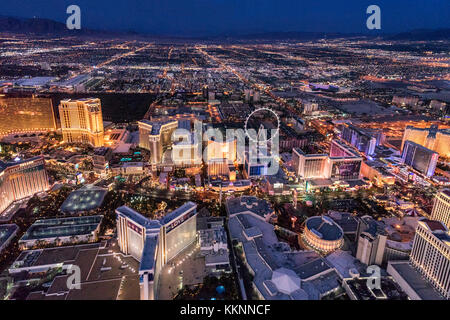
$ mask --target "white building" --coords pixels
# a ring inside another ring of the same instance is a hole
[[[438,193],[436,196],[431,216],[432,219],[440,221],[444,223],[449,230],[450,228],[450,189],[445,189]]]
[[[419,221],[410,258],[412,264],[446,299],[450,299],[450,233],[442,222],[425,219]]]
[[[127,206],[123,206],[116,209],[117,217],[117,235],[120,250],[124,253],[131,256],[141,263],[139,271],[140,279],[140,292],[141,300],[152,300],[157,299],[157,291],[160,271],[163,266],[174,258],[192,243],[196,241],[197,229],[196,225],[197,205],[192,202],[188,202],[183,205],[159,220],[150,220]]]
[[[366,265],[371,265],[375,264],[380,265],[382,264],[385,251],[387,238],[387,234],[384,229],[384,224],[380,223],[369,216],[363,216],[359,220],[357,235],[358,242],[356,258]]]

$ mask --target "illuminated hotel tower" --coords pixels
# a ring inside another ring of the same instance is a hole
[[[152,165],[160,164],[163,157],[163,153],[164,149],[172,145],[172,134],[178,127],[178,120],[156,121],[142,120],[138,122],[139,130],[139,146],[144,149],[151,151],[151,161]]]
[[[433,125],[429,128],[416,128],[412,126],[407,126],[405,129],[402,141],[402,150],[407,140],[414,142],[438,153],[441,157],[450,158],[450,129],[438,129],[439,126]]]
[[[434,205],[432,210],[431,217],[433,220],[437,220],[443,222],[449,230],[450,228],[450,189],[444,189],[436,195]]]
[[[197,231],[197,205],[192,202],[186,202],[185,204],[169,213],[159,220],[152,220],[145,217],[127,206],[123,206],[116,209],[117,218],[116,222],[117,230],[117,237],[120,250],[125,254],[131,256],[140,262],[139,272],[140,280],[140,294],[141,300],[152,300],[157,299],[158,285],[160,272],[163,266],[169,262],[190,245],[196,241]]]
[[[419,220],[418,227],[417,227],[410,259],[411,264],[422,273],[425,277],[446,299],[450,299],[450,234],[448,230],[442,222],[425,219]]]
[[[10,205],[15,201],[20,200],[33,195],[37,193],[45,191],[49,189],[48,177],[45,169],[43,156],[36,157],[21,161],[6,163],[0,161],[0,212],[4,211]]]
[[[30,97],[11,97],[0,95],[0,136],[15,133],[44,132],[57,130],[53,110],[52,101],[50,98],[40,97],[34,95]]]
[[[92,98],[74,100],[70,99],[60,101],[59,110],[63,140],[65,142],[77,142],[89,144],[95,147],[101,147],[104,143],[104,133],[101,104],[100,99]]]

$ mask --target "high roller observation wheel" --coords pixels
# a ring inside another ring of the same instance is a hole
[[[274,137],[279,134],[280,121],[279,117],[276,113],[275,111],[268,107],[260,107],[251,112],[249,116],[246,118],[245,123],[244,129],[246,134],[249,139],[256,143],[260,143],[263,141],[259,141],[254,139],[249,135],[247,127],[248,126],[248,122],[252,115],[260,111],[265,110],[270,112],[274,114],[277,120],[277,128],[275,134],[269,139],[264,140],[270,142],[271,142]]]

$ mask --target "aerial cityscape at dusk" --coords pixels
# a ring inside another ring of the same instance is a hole
[[[37,17],[6,5],[0,16],[0,300],[224,300],[228,301],[323,300],[450,300],[450,24],[437,13],[446,2],[437,1],[435,26],[430,19],[416,25],[392,28],[384,33],[383,6],[379,25],[376,6],[361,4],[360,17],[348,20],[351,25],[361,22],[360,30],[334,29],[331,20],[322,29],[301,27],[280,18],[264,25],[232,22],[244,29],[211,27],[209,18],[191,25],[183,19],[170,28],[163,23],[153,34],[139,24],[121,21],[112,30],[103,16],[97,29],[91,20],[84,29],[84,11],[89,17],[89,6],[83,0],[78,7],[65,2],[62,12]],[[198,315],[202,309],[185,310],[185,314]],[[449,10],[439,12],[448,19]],[[186,32],[175,33],[186,26]]]

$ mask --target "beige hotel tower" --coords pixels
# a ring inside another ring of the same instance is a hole
[[[73,100],[71,99],[61,100],[59,107],[59,112],[63,137],[63,142],[77,142],[89,144],[95,147],[101,147],[104,143],[104,133],[102,111],[100,99],[96,98],[86,98],[84,99]]]

